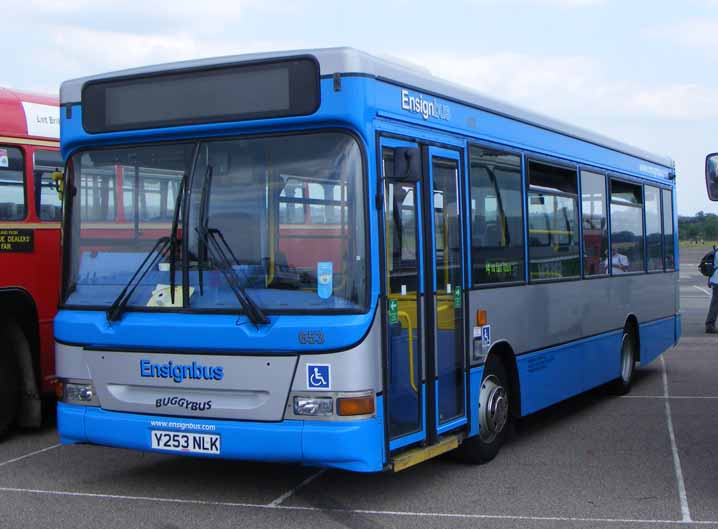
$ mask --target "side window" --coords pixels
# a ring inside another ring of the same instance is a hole
[[[528,214],[529,275],[531,280],[542,280],[578,277],[580,273],[580,268],[577,196],[577,172],[573,170],[533,161],[528,163],[529,175]]]
[[[53,221],[57,221],[61,220],[62,203],[62,182],[57,178],[61,178],[63,169],[63,161],[59,152],[55,151],[38,150],[33,153],[33,175],[35,186],[35,200],[37,212],[41,220]]]
[[[649,271],[663,270],[662,239],[661,214],[661,201],[660,190],[654,186],[644,185],[646,231],[647,253],[647,267]]]
[[[13,147],[0,147],[0,220],[21,220],[25,218],[26,214],[24,176],[24,158],[21,150]]]
[[[673,214],[672,191],[667,189],[662,190],[663,214],[663,230],[664,240],[665,270],[675,270],[674,253],[674,227]]]
[[[582,223],[583,231],[583,268],[585,276],[606,275],[608,270],[601,264],[608,254],[608,230],[606,196],[606,175],[589,171],[581,171],[581,180]]]
[[[524,277],[524,257],[523,242],[524,238],[521,172],[521,159],[519,155],[472,146],[470,152],[471,222],[473,285],[518,281],[522,281]]]
[[[644,259],[643,204],[641,186],[617,180],[611,180],[611,248],[610,265],[611,273],[615,275],[630,272],[644,271]],[[604,266],[609,269],[609,261],[604,259]]]

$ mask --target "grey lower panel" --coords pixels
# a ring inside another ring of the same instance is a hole
[[[517,354],[540,349],[623,327],[627,316],[634,313],[640,323],[673,315],[676,311],[676,288],[678,273],[667,273],[628,275],[578,281],[557,282],[475,290],[470,293],[470,322],[478,309],[487,309],[492,341],[507,340]]]
[[[108,410],[151,414],[260,421],[282,421],[287,397],[292,383],[297,361],[297,356],[270,357],[140,353],[86,350],[80,347],[60,346],[56,351],[58,377],[73,379],[92,379],[101,408]]]
[[[300,395],[319,394],[324,392],[377,393],[382,392],[381,361],[381,318],[375,317],[367,335],[359,344],[347,350],[334,353],[308,354],[297,356],[256,357],[239,355],[203,355],[86,350],[82,347],[56,344],[56,372],[60,379],[92,379],[102,408],[110,410],[167,415],[269,421],[282,420],[290,390]],[[154,364],[190,365],[195,362],[205,366],[222,366],[223,380],[198,380],[186,379],[178,383],[172,378],[142,377],[140,372],[142,359]],[[317,366],[328,366],[327,387],[312,387],[308,380],[312,369]],[[207,409],[208,400],[211,408]]]
[[[334,353],[310,354],[303,354],[299,357],[296,375],[292,387],[293,392],[304,392],[308,390],[322,391],[309,386],[308,379],[309,368],[313,365],[320,365],[325,364],[331,366],[331,384],[326,390],[334,390],[350,392],[365,391],[369,390],[377,393],[382,390],[381,345],[381,320],[380,316],[375,316],[367,336],[358,344],[350,349]]]

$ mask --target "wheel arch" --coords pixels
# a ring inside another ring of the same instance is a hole
[[[515,352],[513,348],[507,340],[501,340],[492,344],[486,359],[485,366],[491,358],[497,358],[501,361],[507,372],[511,388],[510,411],[515,418],[521,416],[521,391]]]

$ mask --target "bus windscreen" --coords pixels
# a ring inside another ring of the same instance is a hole
[[[306,115],[313,113],[318,108],[320,96],[318,66],[312,58],[301,58],[295,60],[226,66],[203,70],[196,69],[168,74],[152,74],[120,79],[105,80],[88,83],[83,90],[83,127],[91,133],[166,127],[196,124]]]

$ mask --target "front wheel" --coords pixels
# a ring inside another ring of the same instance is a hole
[[[479,435],[466,439],[458,449],[459,456],[464,460],[471,463],[478,464],[489,462],[497,455],[506,438],[510,419],[510,390],[506,370],[501,361],[498,357],[491,357],[486,365],[479,394],[479,407],[478,411],[479,427]]]

